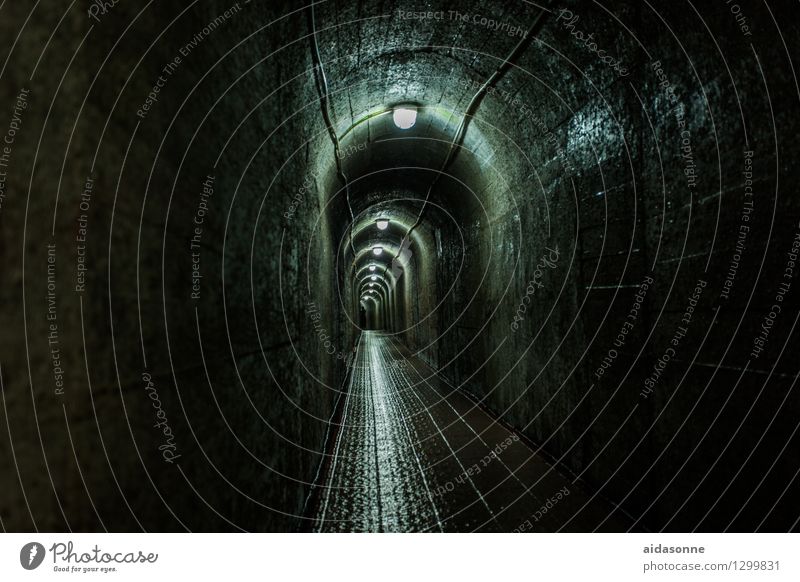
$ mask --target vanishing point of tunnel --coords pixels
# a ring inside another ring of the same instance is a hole
[[[408,0],[85,2],[0,2],[0,293],[3,320],[0,324],[0,526],[11,531],[511,532],[782,532],[798,530],[800,484],[798,366],[800,211],[799,85],[794,61],[800,52],[797,3]]]

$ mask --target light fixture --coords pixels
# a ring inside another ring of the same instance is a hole
[[[377,280],[377,276],[376,275],[372,275],[370,278],[370,280],[375,281]]]
[[[369,283],[369,287],[374,287],[375,285],[375,283]]]
[[[396,126],[401,129],[408,129],[414,126],[416,122],[417,114],[416,109],[398,108],[393,110],[393,120]]]
[[[389,224],[389,220],[387,219],[379,219],[376,221],[376,225],[379,230],[385,230],[387,229]]]
[[[372,272],[376,270],[376,266],[374,265],[370,265],[368,270]]]
[[[378,246],[374,246],[376,247],[373,247],[372,251],[375,256],[379,256],[381,255],[383,251],[382,247]]]

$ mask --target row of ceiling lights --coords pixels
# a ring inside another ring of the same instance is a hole
[[[417,117],[417,110],[409,108],[395,108],[392,115],[394,124],[400,129],[409,129],[415,125]],[[362,300],[367,298],[370,294],[378,296],[378,292],[374,289],[378,276],[373,274],[370,278],[369,288],[362,297]],[[385,218],[380,218],[376,220],[376,227],[382,231],[387,229],[389,225],[389,219]],[[372,250],[374,256],[380,256],[383,252],[383,248],[379,245],[375,245]],[[374,272],[377,268],[374,263],[369,266],[369,272]]]
[[[378,276],[373,273],[370,277],[369,289],[364,294],[361,299],[366,299],[371,294],[377,295],[377,291],[372,287],[375,287]],[[382,231],[388,228],[390,221],[386,218],[380,218],[376,220],[376,227]],[[383,252],[383,247],[379,245],[375,245],[372,249],[373,256],[380,256]],[[375,272],[378,266],[374,264],[370,264],[368,268],[371,273]],[[414,112],[414,117],[416,117],[416,112]],[[397,123],[397,118],[395,118],[395,122]],[[394,111],[397,113],[398,109]]]

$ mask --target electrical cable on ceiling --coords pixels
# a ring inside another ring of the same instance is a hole
[[[484,98],[510,68],[531,43],[553,0],[548,0],[542,8],[526,33],[507,56],[472,97],[464,113],[442,164],[427,190],[423,204],[414,223],[407,229],[397,253],[390,264],[396,261],[410,242],[410,236],[421,221],[433,190],[442,176],[455,159],[463,144],[469,124]],[[315,78],[320,96],[322,114],[333,145],[338,177],[344,186],[347,204],[351,219],[349,230],[350,245],[355,258],[356,252],[353,240],[353,230],[355,219],[350,198],[349,182],[341,164],[340,144],[331,115],[328,84],[319,49],[315,18],[315,3],[311,2],[307,13],[311,30],[312,56],[316,73]],[[384,268],[383,275],[389,270],[389,264]]]
[[[344,187],[348,209],[351,217],[349,232],[350,245],[355,257],[356,252],[353,241],[353,227],[355,219],[350,199],[349,182],[341,164],[340,143],[332,119],[329,102],[329,88],[319,49],[315,20],[315,2],[311,2],[307,12],[311,33],[312,55],[315,71],[315,79],[320,96],[321,109],[327,129],[334,147],[334,153],[336,162],[337,174]]]
[[[443,163],[429,187],[416,221],[409,227],[401,242],[400,248],[391,263],[396,261],[410,242],[410,235],[420,223],[432,192],[441,177],[456,157],[461,148],[470,122],[487,93],[499,81],[531,43],[546,13],[550,12],[549,8],[553,0],[547,0],[537,16],[527,31],[509,54],[478,90],[470,101],[460,122]],[[387,266],[383,271],[384,276],[389,267]]]

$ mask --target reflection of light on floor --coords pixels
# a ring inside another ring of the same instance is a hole
[[[342,423],[333,446],[332,458],[316,513],[314,529],[320,531],[511,531],[536,511],[553,492],[568,484],[570,491],[569,502],[562,502],[535,526],[538,531],[557,531],[563,524],[573,522],[578,530],[624,531],[611,508],[585,494],[515,436],[514,445],[502,447],[502,456],[490,456],[500,443],[514,434],[452,387],[441,384],[437,374],[409,352],[399,340],[382,332],[366,331],[360,337],[343,406]]]
[[[393,358],[385,346],[388,339],[374,332],[365,332],[362,337],[354,366],[344,413],[347,419],[336,443],[329,486],[325,494],[317,528],[330,530],[389,531],[421,531],[431,528],[442,529],[436,506],[416,448],[420,444],[413,436],[406,417],[410,416],[408,382],[394,373]]]

